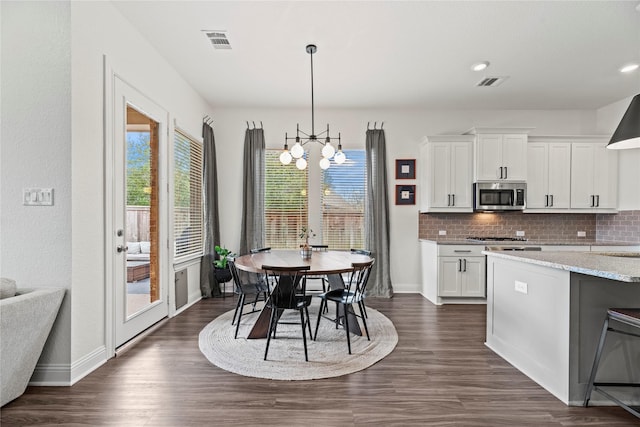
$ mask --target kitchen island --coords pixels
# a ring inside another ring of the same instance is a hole
[[[607,309],[611,307],[640,307],[640,259],[637,253],[553,252],[503,252],[483,251],[487,258],[487,326],[486,345],[567,405],[581,405],[583,400],[598,340]],[[640,340],[613,335],[607,338],[606,352],[601,362],[598,379],[640,381]],[[592,404],[607,402],[594,392]]]

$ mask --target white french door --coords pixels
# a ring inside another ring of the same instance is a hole
[[[110,283],[113,299],[114,347],[117,348],[162,319],[168,316],[168,298],[167,271],[160,266],[166,265],[167,253],[166,244],[160,244],[167,241],[167,214],[166,167],[168,112],[115,75],[113,81],[113,114],[112,175],[111,205],[111,236],[107,240],[111,263]]]

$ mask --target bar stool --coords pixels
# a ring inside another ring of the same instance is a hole
[[[640,329],[640,309],[609,308],[605,319],[594,361],[587,388],[583,406],[588,406],[592,391],[596,391],[634,415],[640,418],[640,407],[628,405],[604,390],[600,387],[640,387],[640,383],[602,382],[595,382],[595,380],[607,333],[608,332],[613,332],[631,336],[640,337],[640,334],[635,333],[620,329],[617,329],[609,325],[612,321],[632,327]]]

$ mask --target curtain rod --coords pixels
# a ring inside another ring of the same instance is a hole
[[[377,122],[374,122],[374,130],[377,130]],[[368,122],[367,125],[367,130],[370,130],[370,122]],[[382,130],[384,125],[384,122],[381,122],[381,125],[380,130]]]
[[[209,115],[205,115],[203,118],[203,122],[210,126],[212,125],[214,121],[213,120]]]
[[[252,121],[253,125],[253,129],[257,129],[255,122],[256,121]],[[247,129],[250,129],[249,121],[246,121],[247,127]],[[260,126],[261,125],[259,129],[262,129],[263,128],[263,124],[261,120],[260,122]]]

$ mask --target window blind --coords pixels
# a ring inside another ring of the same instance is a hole
[[[298,247],[302,240],[298,237],[302,227],[307,225],[308,217],[308,168],[304,170],[297,169],[293,161],[290,165],[282,165],[279,160],[280,150],[265,150],[265,217],[264,221],[265,231],[265,246],[276,248],[287,248],[292,249]],[[305,158],[309,160],[306,153]]]
[[[340,165],[332,163],[330,168],[323,171],[321,201],[322,210],[323,244],[328,245],[330,249],[337,249],[364,248],[364,214],[366,187],[366,163],[365,150],[343,150],[347,158],[346,162]]]
[[[196,256],[201,256],[203,252],[203,236],[204,232],[203,213],[202,181],[203,173],[203,147],[201,143],[192,139],[176,128],[174,144],[174,225],[175,259]]]

